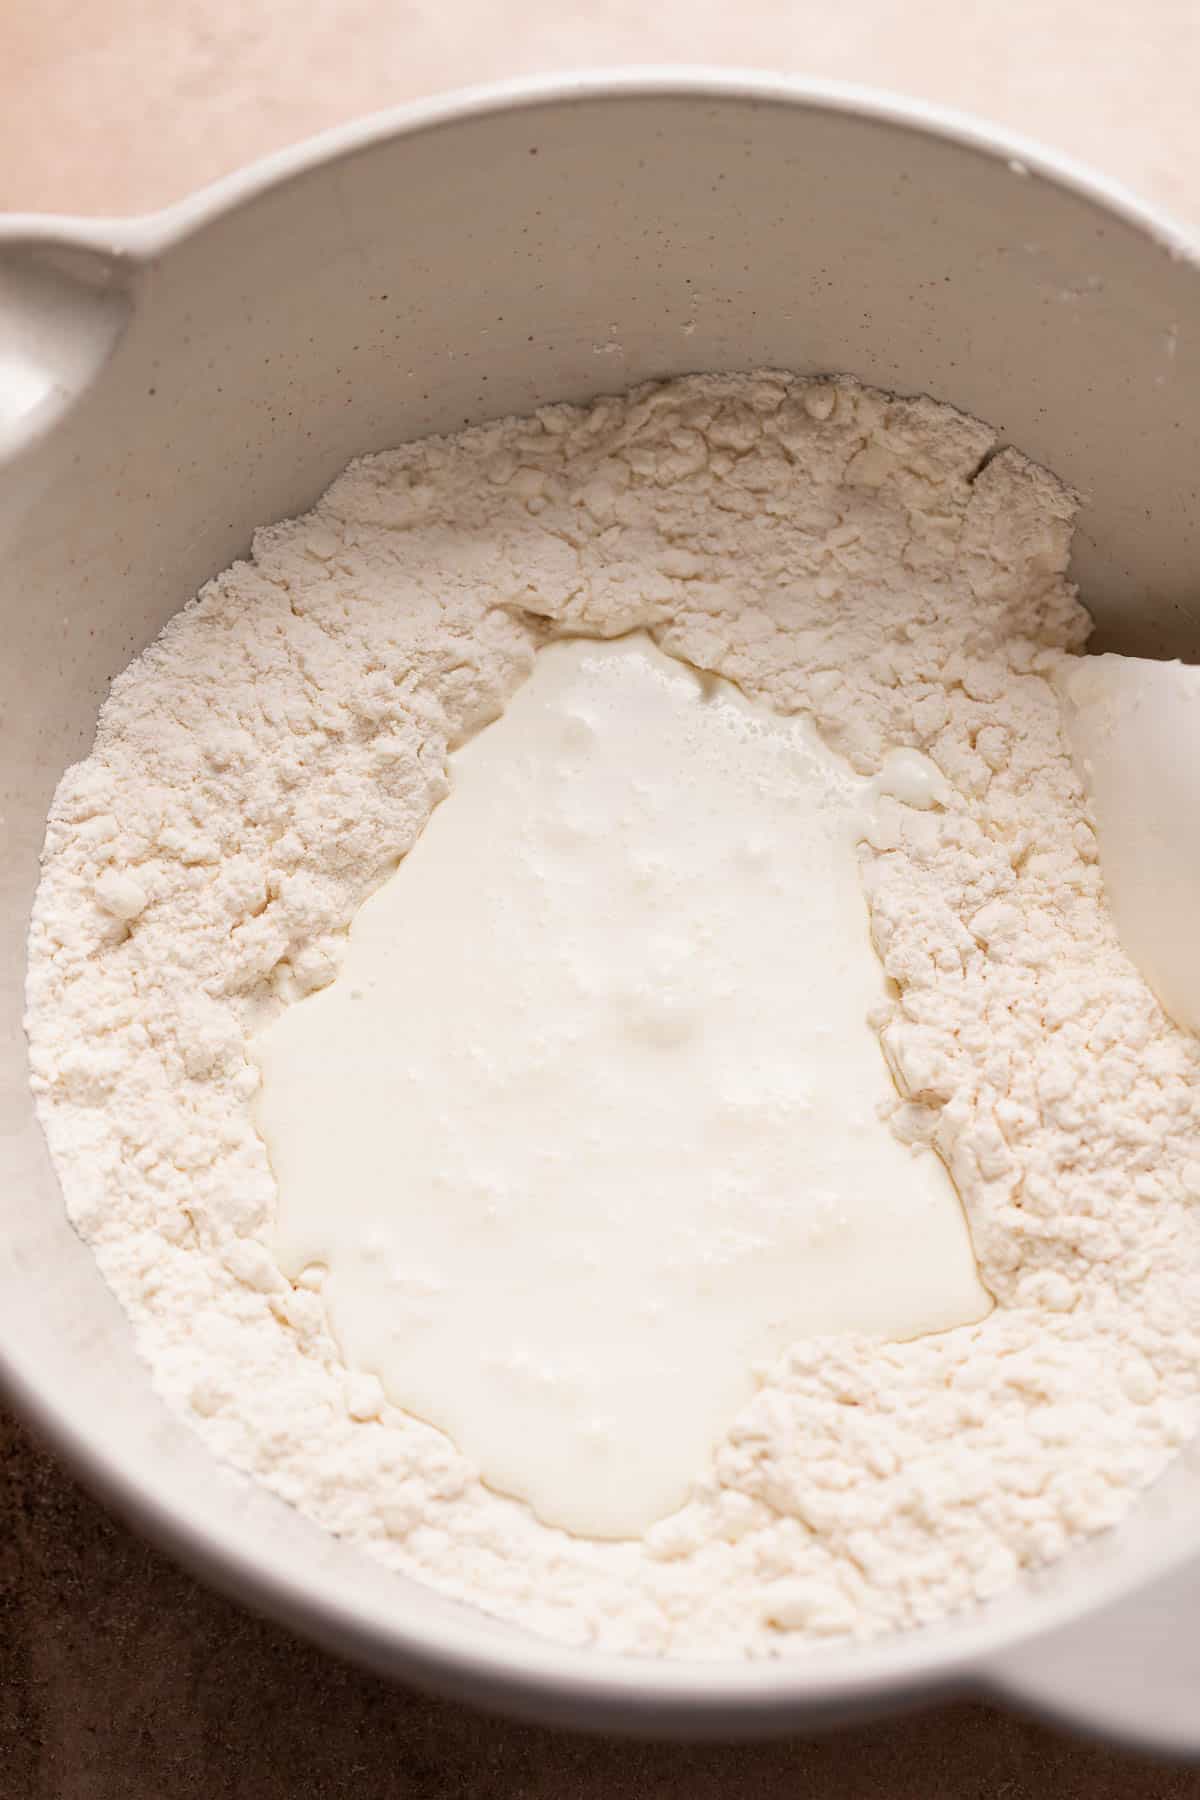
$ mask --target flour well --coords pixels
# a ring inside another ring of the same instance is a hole
[[[748,1654],[916,1624],[990,1594],[1118,1517],[1198,1424],[1200,1044],[1171,1024],[1118,946],[1052,681],[1088,623],[1065,576],[1074,506],[1060,485],[953,410],[832,381],[694,377],[581,409],[558,407],[352,464],[309,516],[258,533],[252,559],[215,579],[113,686],[90,758],[66,774],[52,808],[30,942],[29,1023],[34,1089],[71,1215],[130,1314],[157,1385],[222,1455],[384,1561],[522,1624],[574,1641],[645,1653]],[[889,1123],[903,1138],[935,1144],[958,1184],[995,1311],[979,1324],[900,1345],[857,1336],[804,1340],[773,1363],[681,1511],[632,1544],[574,1540],[486,1489],[446,1438],[389,1407],[377,1382],[342,1364],[317,1290],[285,1278],[267,1248],[275,1189],[253,1118],[252,1033],[335,975],[350,917],[412,844],[445,789],[446,752],[499,712],[552,631],[615,635],[641,626],[667,650],[816,725],[828,744],[881,790],[866,880],[873,936],[893,988],[876,1021],[899,1092]],[[946,783],[933,806],[926,769],[895,752],[923,751]]]
[[[679,1507],[755,1388],[755,1368],[803,1336],[856,1332],[902,1340],[983,1318],[992,1306],[978,1279],[962,1209],[941,1161],[927,1146],[902,1144],[884,1122],[895,1093],[869,1019],[887,992],[870,936],[858,860],[872,795],[799,714],[788,719],[666,656],[640,632],[616,640],[566,639],[547,646],[501,718],[452,756],[452,790],[407,858],[356,914],[339,979],[274,1021],[250,1046],[263,1078],[256,1111],[279,1189],[273,1247],[287,1275],[316,1264],[331,1327],[348,1361],[378,1376],[393,1402],[446,1431],[491,1487],[527,1501],[543,1521],[591,1537],[635,1537]]]

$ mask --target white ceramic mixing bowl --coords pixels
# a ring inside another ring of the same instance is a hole
[[[124,1318],[70,1228],[30,1103],[21,1023],[24,938],[46,808],[63,766],[86,750],[107,682],[209,575],[246,550],[253,525],[305,509],[351,456],[433,431],[684,371],[774,367],[855,373],[871,383],[957,402],[1087,493],[1075,564],[1104,643],[1150,653],[1199,651],[1200,273],[1171,227],[1079,172],[959,121],[864,94],[763,78],[651,73],[519,85],[420,105],[325,136],[151,218],[105,222],[10,218],[0,226],[0,813],[0,1360],[8,1395],[109,1503],[214,1583],[378,1669],[547,1719],[698,1735],[802,1727],[940,1690],[1009,1694],[1110,1732],[1200,1753],[1200,1458],[1184,1456],[1123,1525],[970,1617],[872,1647],[828,1649],[759,1665],[617,1660],[534,1640],[368,1563],[215,1461],[154,1396]]]

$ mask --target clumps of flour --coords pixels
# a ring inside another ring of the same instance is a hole
[[[211,582],[113,686],[90,758],[66,773],[51,812],[30,941],[28,1019],[34,1087],[70,1213],[130,1314],[157,1386],[224,1457],[387,1563],[525,1626],[610,1649],[687,1655],[757,1653],[914,1625],[989,1595],[1118,1517],[1200,1423],[1199,1044],[1171,1025],[1116,943],[1082,794],[1062,740],[1052,677],[1088,625],[1065,574],[1075,502],[1061,485],[954,410],[833,380],[692,377],[579,409],[562,405],[356,462],[306,517],[258,532],[251,557]],[[891,1128],[935,1144],[954,1174],[996,1309],[983,1323],[903,1345],[856,1338],[801,1342],[770,1369],[685,1508],[636,1544],[576,1541],[485,1489],[446,1438],[389,1407],[377,1383],[342,1366],[316,1291],[284,1279],[265,1245],[274,1185],[252,1118],[247,1038],[278,1009],[333,978],[349,918],[413,842],[446,787],[446,751],[496,714],[554,630],[611,635],[635,628],[783,710],[810,713],[828,742],[869,775],[895,745],[924,750],[947,778],[940,810],[885,802],[863,865],[874,933],[895,997],[877,1023],[899,1092]]]

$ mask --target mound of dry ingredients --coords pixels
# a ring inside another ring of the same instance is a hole
[[[1050,678],[1088,626],[1065,573],[1075,503],[1055,479],[996,442],[989,428],[935,403],[770,374],[682,380],[582,409],[561,406],[357,462],[307,517],[259,532],[251,559],[214,580],[112,687],[91,757],[65,775],[52,808],[30,943],[28,1020],[36,1094],[71,1215],[133,1319],[157,1386],[224,1457],[386,1562],[530,1628],[633,1652],[760,1653],[917,1624],[992,1593],[1119,1516],[1198,1424],[1200,1043],[1173,1027],[1117,945]],[[893,803],[864,867],[875,940],[896,992],[880,1031],[900,1092],[891,1127],[935,1142],[957,1181],[995,1311],[980,1324],[902,1345],[857,1338],[801,1342],[769,1370],[684,1510],[629,1544],[573,1540],[485,1489],[447,1439],[389,1407],[375,1379],[346,1372],[315,1293],[287,1283],[264,1246],[274,1186],[251,1116],[247,1036],[288,1001],[332,979],[350,915],[407,850],[446,787],[446,750],[499,711],[552,627],[609,635],[635,628],[787,712],[804,710],[859,772],[873,773],[888,746],[916,745],[936,760],[953,790],[937,815]]]

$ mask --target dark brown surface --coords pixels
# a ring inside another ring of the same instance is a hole
[[[110,1519],[15,1422],[0,1413],[0,1800],[413,1800],[767,1800],[1200,1800],[1200,1771],[1160,1765],[1064,1737],[1038,1724],[963,1704],[827,1737],[744,1747],[643,1745],[557,1733],[509,1723],[389,1686],[349,1668],[210,1594]]]

